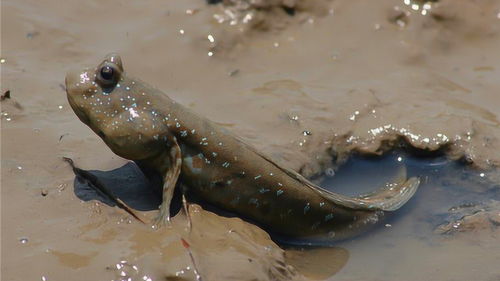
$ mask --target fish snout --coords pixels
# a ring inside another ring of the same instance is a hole
[[[65,86],[68,97],[76,95],[81,95],[89,90],[95,83],[93,83],[95,77],[95,73],[88,69],[82,70],[72,70],[68,72],[65,78]]]

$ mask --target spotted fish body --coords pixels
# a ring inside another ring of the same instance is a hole
[[[385,212],[396,210],[412,197],[419,184],[418,179],[412,178],[382,189],[372,195],[361,198],[351,198],[330,192],[313,184],[295,172],[279,165],[224,129],[177,103],[165,94],[141,81],[125,75],[119,55],[108,55],[98,67],[67,75],[66,80],[68,100],[78,117],[103,139],[113,152],[120,156],[137,162],[164,175],[164,195],[160,218],[169,217],[168,208],[175,184],[180,180],[189,193],[204,201],[247,218],[277,234],[297,238],[312,238],[343,239],[361,232],[378,222]]]

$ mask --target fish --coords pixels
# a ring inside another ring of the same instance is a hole
[[[366,231],[380,222],[387,212],[394,212],[406,203],[417,191],[420,181],[417,177],[407,178],[405,169],[399,170],[397,179],[372,193],[356,197],[350,197],[332,192],[313,183],[295,171],[281,165],[229,131],[172,99],[166,94],[142,81],[127,74],[124,69],[121,57],[117,54],[108,54],[97,66],[69,72],[66,76],[65,83],[68,102],[78,118],[98,135],[113,152],[121,157],[134,161],[144,170],[154,171],[162,177],[162,203],[154,223],[160,225],[170,223],[170,206],[176,186],[182,185],[187,194],[223,210],[231,212],[256,224],[275,235],[297,239],[321,239],[338,240],[350,238]]]

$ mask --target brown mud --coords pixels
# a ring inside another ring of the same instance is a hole
[[[500,0],[469,1],[465,0],[417,1],[404,0],[364,1],[339,0],[303,1],[298,0],[246,1],[226,0],[212,6],[201,0],[176,1],[58,1],[6,0],[1,3],[1,93],[11,92],[1,103],[1,276],[7,280],[137,280],[195,280],[192,262],[180,239],[186,238],[204,280],[499,280],[499,198],[484,198],[484,204],[470,212],[465,211],[453,221],[438,221],[433,235],[401,236],[418,227],[425,227],[419,214],[404,215],[389,226],[365,237],[339,244],[337,248],[317,248],[310,250],[280,248],[263,230],[238,218],[223,217],[192,205],[193,228],[191,235],[186,229],[186,219],[182,212],[175,216],[172,228],[153,229],[136,221],[122,210],[95,201],[83,202],[73,192],[74,174],[61,157],[71,157],[84,169],[109,170],[123,166],[127,161],[114,155],[99,138],[78,120],[67,103],[63,85],[66,71],[97,63],[107,52],[121,53],[127,72],[160,88],[172,98],[224,126],[279,162],[308,176],[320,177],[345,162],[351,153],[380,154],[399,146],[422,155],[438,155],[468,163],[471,173],[482,173],[491,183],[500,182],[500,97]],[[154,211],[140,213],[147,219],[154,217]],[[451,191],[436,184],[437,192]],[[449,180],[461,181],[460,176],[450,175]],[[481,189],[481,182],[469,185]],[[403,213],[411,214],[411,205]]]

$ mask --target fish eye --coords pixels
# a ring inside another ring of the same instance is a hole
[[[121,72],[117,66],[112,63],[108,62],[104,62],[99,68],[97,72],[96,82],[102,87],[106,89],[114,88],[120,79],[121,73]]]
[[[114,71],[112,70],[114,69],[109,66],[103,66],[100,71],[101,77],[105,80],[112,80]]]

